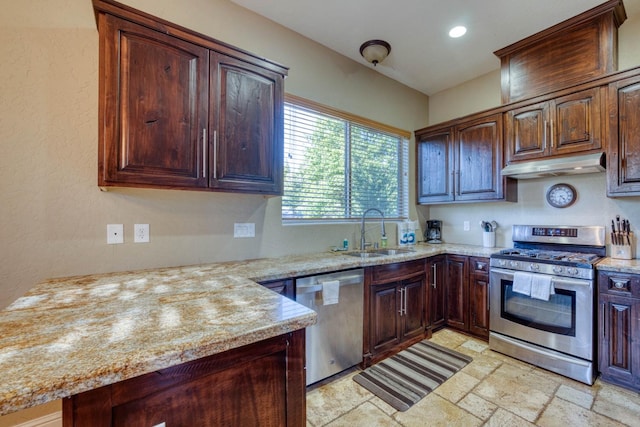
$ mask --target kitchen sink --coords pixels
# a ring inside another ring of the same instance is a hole
[[[365,258],[385,256],[392,255],[396,255],[414,252],[416,252],[412,249],[394,249],[388,248],[390,249],[376,249],[364,251],[355,251],[346,253],[346,255],[356,257]]]
[[[385,255],[383,254],[372,251],[353,251],[355,252],[350,252],[346,253],[346,255],[356,257],[364,258],[379,257]]]
[[[411,249],[407,249],[396,248],[392,249],[377,249],[372,252],[384,255],[396,255],[410,253],[415,252],[415,250]]]

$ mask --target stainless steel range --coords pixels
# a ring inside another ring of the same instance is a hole
[[[585,383],[592,385],[596,375],[595,344],[595,264],[606,254],[604,226],[547,226],[513,225],[513,247],[490,256],[490,331],[489,344],[491,349]]]

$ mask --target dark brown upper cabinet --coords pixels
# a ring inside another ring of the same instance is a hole
[[[640,75],[634,76],[611,83],[608,88],[609,114],[609,145],[607,163],[607,195],[612,197],[625,196],[640,196]]]
[[[100,37],[99,150],[99,187],[126,186],[281,194],[283,171],[283,112],[285,67],[179,26],[109,0],[94,0]]]
[[[501,113],[486,116],[472,117],[442,126],[434,126],[416,131],[417,151],[417,200],[419,204],[488,201],[515,201],[517,197],[517,187],[511,178],[502,178],[500,172],[503,165],[503,122]]]
[[[602,151],[602,134],[603,124],[606,119],[604,101],[600,86],[570,94],[546,101],[509,110],[505,115],[506,141],[506,163],[527,160],[533,160],[553,156],[558,156],[581,153]]]
[[[501,59],[501,77],[502,103],[508,103],[530,98],[578,84],[600,77],[617,70],[617,29],[626,19],[626,13],[621,0],[610,0],[585,12],[499,50],[493,53]]]

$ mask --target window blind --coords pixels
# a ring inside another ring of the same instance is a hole
[[[367,208],[378,208],[384,212],[386,218],[404,219],[408,217],[408,140],[402,135],[397,135],[384,129],[378,129],[368,121],[364,124],[328,113],[325,106],[322,111],[292,102],[285,102],[285,125],[284,194],[282,200],[282,218],[286,221],[324,221],[358,219]]]

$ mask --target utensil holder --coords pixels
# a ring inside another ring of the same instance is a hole
[[[484,231],[483,234],[483,247],[490,248],[496,247],[495,246],[495,240],[496,236],[495,235],[495,231]]]
[[[627,260],[634,259],[633,252],[634,242],[633,233],[628,234],[629,240],[628,239],[629,244],[612,244],[611,249],[611,258]]]

